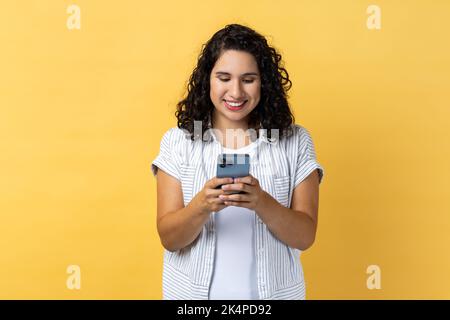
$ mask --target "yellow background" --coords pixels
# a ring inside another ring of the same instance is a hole
[[[308,299],[450,299],[450,169],[449,86],[450,82],[449,1],[316,1],[99,1],[1,1],[0,11],[0,299],[161,299],[162,248],[156,230],[156,182],[150,171],[150,163],[157,155],[162,134],[169,128],[176,126],[175,105],[182,97],[202,44],[228,23],[246,24],[262,34],[280,51],[294,85],[289,98],[297,121],[311,132],[319,161],[325,169],[324,183],[320,187],[319,228],[315,245],[303,254]],[[368,30],[366,8],[372,4],[381,7],[381,30]],[[81,269],[81,290],[69,290],[66,286],[68,265],[78,265]],[[368,265],[378,265],[381,269],[381,290],[369,290],[366,285]],[[67,7],[74,3],[81,8],[81,30],[69,30]]]

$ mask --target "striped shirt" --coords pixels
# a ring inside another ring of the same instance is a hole
[[[267,138],[267,132],[261,130],[257,145],[256,156],[250,159],[250,174],[258,180],[261,187],[282,205],[290,209],[293,191],[314,169],[319,169],[319,184],[322,180],[325,171],[317,161],[313,141],[307,129],[299,125],[293,125],[293,134],[274,141]],[[197,193],[201,191],[206,181],[215,177],[218,156],[224,148],[212,130],[208,130],[202,139],[191,140],[181,128],[170,128],[163,136],[158,155],[150,167],[154,176],[161,169],[181,182],[184,203],[185,207]],[[209,290],[214,267],[214,256],[216,240],[214,214],[212,213],[196,239],[186,247],[173,252],[164,250],[163,279],[163,299],[205,300],[209,298]],[[261,300],[290,299],[305,299],[305,284],[303,270],[300,259],[301,250],[290,247],[276,238],[256,213],[254,221],[254,242],[255,246],[258,294]]]

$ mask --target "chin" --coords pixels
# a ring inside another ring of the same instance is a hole
[[[228,119],[232,121],[240,121],[247,118],[248,114],[247,113],[245,114],[231,114],[227,113],[223,115]]]

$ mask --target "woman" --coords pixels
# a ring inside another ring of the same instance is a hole
[[[314,147],[309,131],[296,124],[285,95],[292,85],[287,72],[280,64],[281,57],[267,42],[265,38],[246,26],[231,24],[214,34],[204,47],[189,81],[187,97],[178,103],[176,115],[179,125],[167,131],[162,138],[160,152],[152,164],[153,174],[157,176],[157,228],[162,244],[165,248],[163,275],[163,299],[305,299],[305,287],[300,253],[310,247],[314,241],[317,227],[319,185],[323,176],[323,169],[316,160]],[[248,176],[236,179],[216,177],[217,157],[223,153],[245,153],[250,155],[250,172]],[[229,194],[238,191],[244,192],[239,194]]]

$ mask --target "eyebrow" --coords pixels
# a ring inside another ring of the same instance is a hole
[[[242,74],[242,76],[248,76],[253,75],[258,76],[258,73],[250,72]],[[218,71],[217,73],[216,71],[216,75],[230,75],[230,73],[222,71]]]

